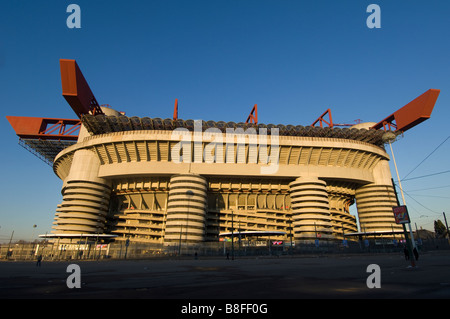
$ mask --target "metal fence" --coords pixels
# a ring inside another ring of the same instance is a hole
[[[315,242],[317,243],[297,243],[291,247],[289,243],[283,244],[274,244],[269,241],[262,241],[255,245],[249,245],[243,242],[209,242],[193,245],[188,245],[184,243],[180,245],[168,246],[161,244],[130,243],[127,246],[125,242],[114,242],[109,244],[87,243],[62,244],[45,242],[37,243],[16,243],[0,245],[0,261],[35,261],[39,255],[46,261],[73,260],[133,259],[187,257],[214,256],[228,258],[243,256],[271,256],[296,255],[305,255],[350,254],[403,253],[404,245],[400,243],[395,245],[390,241],[371,240],[342,242],[328,241]],[[419,251],[442,250],[450,249],[449,241],[445,239],[429,239],[420,241],[417,245]]]

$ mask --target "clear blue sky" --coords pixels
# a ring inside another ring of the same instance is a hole
[[[60,193],[62,184],[49,166],[18,145],[18,140],[5,115],[68,118],[76,117],[62,96],[59,66],[59,58],[76,59],[100,104],[108,104],[130,116],[172,117],[174,99],[179,98],[179,118],[244,122],[254,103],[258,105],[259,123],[309,125],[327,109],[331,107],[334,123],[353,123],[358,120],[378,122],[430,88],[440,89],[441,93],[431,118],[408,132],[393,145],[401,177],[413,178],[449,170],[450,139],[438,147],[449,135],[450,103],[450,1],[374,0],[309,0],[255,1],[249,0],[129,1],[30,1],[3,0],[0,4],[1,151],[0,166],[2,170],[0,220],[0,241],[7,241],[14,230],[14,239],[30,239],[51,230],[56,207],[62,200]],[[407,192],[406,201],[415,226],[433,229],[433,221],[446,211],[450,217],[450,173],[403,181],[403,188]],[[69,29],[66,25],[67,5],[77,3],[81,9],[81,29]],[[381,9],[381,29],[369,29],[366,25],[367,5],[377,3]],[[429,155],[415,171],[411,171]]]

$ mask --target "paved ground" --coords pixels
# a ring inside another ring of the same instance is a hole
[[[237,258],[233,260],[218,258],[178,259],[102,261],[42,262],[42,267],[36,267],[35,262],[0,262],[0,298],[5,299],[40,298],[38,299],[95,298],[196,299],[254,299],[353,298],[386,298],[390,299],[409,298],[450,298],[450,251],[436,251],[422,254],[415,268],[401,256],[396,254],[358,255],[347,256],[297,257],[283,256],[279,258]],[[72,263],[80,266],[81,276],[81,288],[69,289],[66,282],[71,273],[67,272],[67,266]],[[367,267],[370,263],[380,265],[381,275],[380,280],[381,288],[368,288],[366,282],[371,273],[367,272]]]

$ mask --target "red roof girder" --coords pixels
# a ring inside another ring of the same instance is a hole
[[[77,140],[78,138],[79,130],[81,126],[81,120],[77,119],[68,119],[46,118],[32,117],[10,116],[6,116],[9,122],[15,131],[17,136],[24,139],[69,140]]]

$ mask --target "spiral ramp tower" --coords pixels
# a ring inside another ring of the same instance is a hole
[[[74,155],[70,172],[64,182],[62,189],[63,198],[62,203],[58,206],[55,218],[55,233],[62,234],[78,233],[79,234],[103,234],[105,231],[107,214],[108,214],[111,189],[111,183],[105,179],[99,178],[97,176],[100,163],[97,156],[92,152],[88,150],[78,150]]]
[[[84,181],[69,181],[62,190],[63,198],[62,204],[58,205],[55,221],[56,225],[55,229],[57,233],[65,233],[69,232],[85,234],[92,234],[103,233],[105,230],[106,218],[108,211],[110,194],[111,190],[107,185]]]
[[[361,231],[366,232],[372,232],[383,231],[387,229],[393,229],[401,230],[401,225],[396,224],[393,218],[393,212],[392,207],[397,206],[397,200],[393,186],[388,162],[384,160],[379,162],[373,170],[374,182],[363,186],[356,189],[355,195]]]
[[[318,179],[317,177],[301,177],[289,184],[290,190],[292,213],[293,219],[294,235],[295,241],[304,241],[313,240],[319,236],[324,239],[332,238],[332,225],[331,221],[328,194],[326,190],[326,182]]]
[[[385,230],[391,228],[399,228],[392,219],[393,212],[392,207],[397,206],[397,203],[394,191],[392,185],[367,185],[356,190],[357,206],[360,224],[363,232],[372,232]]]
[[[169,245],[175,243],[179,243],[183,242],[188,244],[202,242],[205,236],[206,205],[207,193],[207,182],[205,178],[199,175],[191,174],[173,175],[170,180],[170,186],[167,210],[167,216],[164,243]]]

